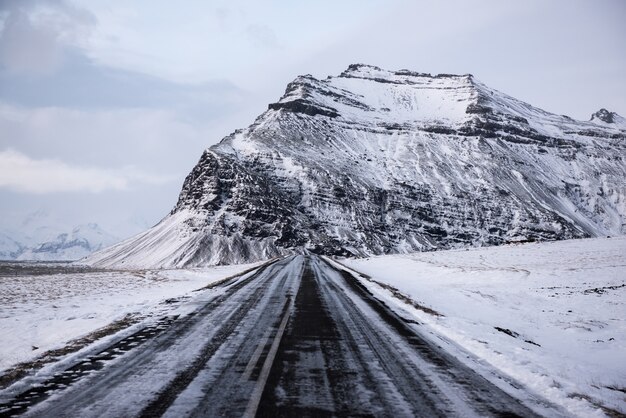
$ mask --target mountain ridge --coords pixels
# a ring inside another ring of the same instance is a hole
[[[580,121],[547,112],[483,85],[473,75],[432,75],[405,70],[391,71],[356,63],[338,76],[319,80],[307,74],[288,84],[285,93],[247,128],[236,131],[205,151],[185,181],[176,206],[157,226],[137,236],[86,258],[86,262],[101,266],[179,267],[246,262],[304,250],[335,255],[364,255],[498,244],[515,241],[560,239],[625,233],[626,215],[625,157],[626,127],[604,121]]]

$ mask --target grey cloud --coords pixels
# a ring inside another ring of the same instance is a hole
[[[66,47],[87,34],[96,22],[95,17],[88,12],[62,0],[29,0],[23,1],[9,0],[0,3],[0,9],[3,19],[0,29],[0,68],[11,74],[22,74],[32,76],[40,76],[54,73],[62,66]]]
[[[125,218],[132,213],[139,214],[152,223],[169,211],[174,203],[184,178],[199,156],[210,138],[218,138],[214,131],[193,126],[178,119],[175,114],[161,110],[144,110],[140,109],[84,111],[59,108],[20,108],[0,105],[0,157],[0,212],[0,227],[8,226],[22,215],[40,206],[59,214],[73,214],[68,218],[73,222],[84,218],[83,223],[95,221],[101,225]]]
[[[24,193],[43,194],[63,192],[86,192],[97,193],[110,190],[128,190],[132,183],[164,184],[172,180],[167,177],[143,172],[131,167],[126,167],[119,169],[104,169],[97,167],[77,166],[69,165],[59,160],[47,159],[33,159],[22,153],[10,149],[0,152],[0,187]]]
[[[31,75],[39,75],[51,73],[60,67],[62,60],[62,51],[57,39],[58,35],[53,28],[44,26],[40,27],[35,26],[23,11],[19,10],[11,13],[5,21],[0,40],[0,64],[7,72],[17,74],[23,73]]]
[[[0,73],[0,97],[4,102],[31,107],[43,107],[54,106],[87,109],[128,108],[132,107],[177,109],[181,113],[190,118],[213,119],[220,117],[238,107],[245,99],[247,93],[228,80],[215,80],[199,84],[181,84],[134,72],[103,67],[94,64],[78,50],[73,50],[66,54],[67,65],[44,78],[35,78],[22,74]]]

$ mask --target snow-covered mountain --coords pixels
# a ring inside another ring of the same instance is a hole
[[[173,267],[236,263],[307,250],[325,254],[363,255],[502,244],[515,241],[550,240],[626,233],[626,123],[623,117],[603,109],[593,115],[590,121],[580,121],[543,111],[484,85],[471,75],[426,74],[403,70],[393,72],[361,64],[351,66],[339,76],[319,80],[309,75],[299,77],[287,86],[285,94],[246,129],[238,130],[204,152],[185,181],[176,208],[158,224],[144,233],[90,256],[86,261],[99,266]]]
[[[23,244],[17,241],[8,234],[0,231],[0,260],[13,260],[20,255],[24,248]]]
[[[119,238],[105,231],[98,224],[90,223],[70,228],[52,224],[48,225],[31,225],[34,221],[30,217],[23,222],[21,231],[0,231],[0,260],[64,261],[77,260],[120,241]]]

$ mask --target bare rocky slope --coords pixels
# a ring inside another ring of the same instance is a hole
[[[340,75],[322,80],[302,75],[289,84],[284,95],[246,129],[238,130],[205,151],[185,181],[176,207],[161,222],[144,233],[88,257],[85,262],[100,266],[133,267],[181,267],[248,262],[288,253],[307,251],[335,255],[366,255],[501,244],[518,241],[561,239],[622,234],[626,231],[626,120],[602,108],[587,122],[549,113],[487,87],[471,75],[425,74],[404,70],[392,72],[368,65],[352,65]]]

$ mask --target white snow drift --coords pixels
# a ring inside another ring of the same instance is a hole
[[[366,279],[369,287],[403,312],[431,328],[438,342],[438,334],[469,351],[481,362],[494,366],[528,387],[567,408],[572,414],[583,417],[604,415],[594,407],[599,405],[626,413],[624,394],[626,387],[626,269],[626,237],[618,237],[506,246],[487,248],[374,257],[367,259],[342,261],[347,265],[370,276],[375,281],[394,288],[428,310],[433,310],[442,316],[437,316],[399,302],[390,291]]]

